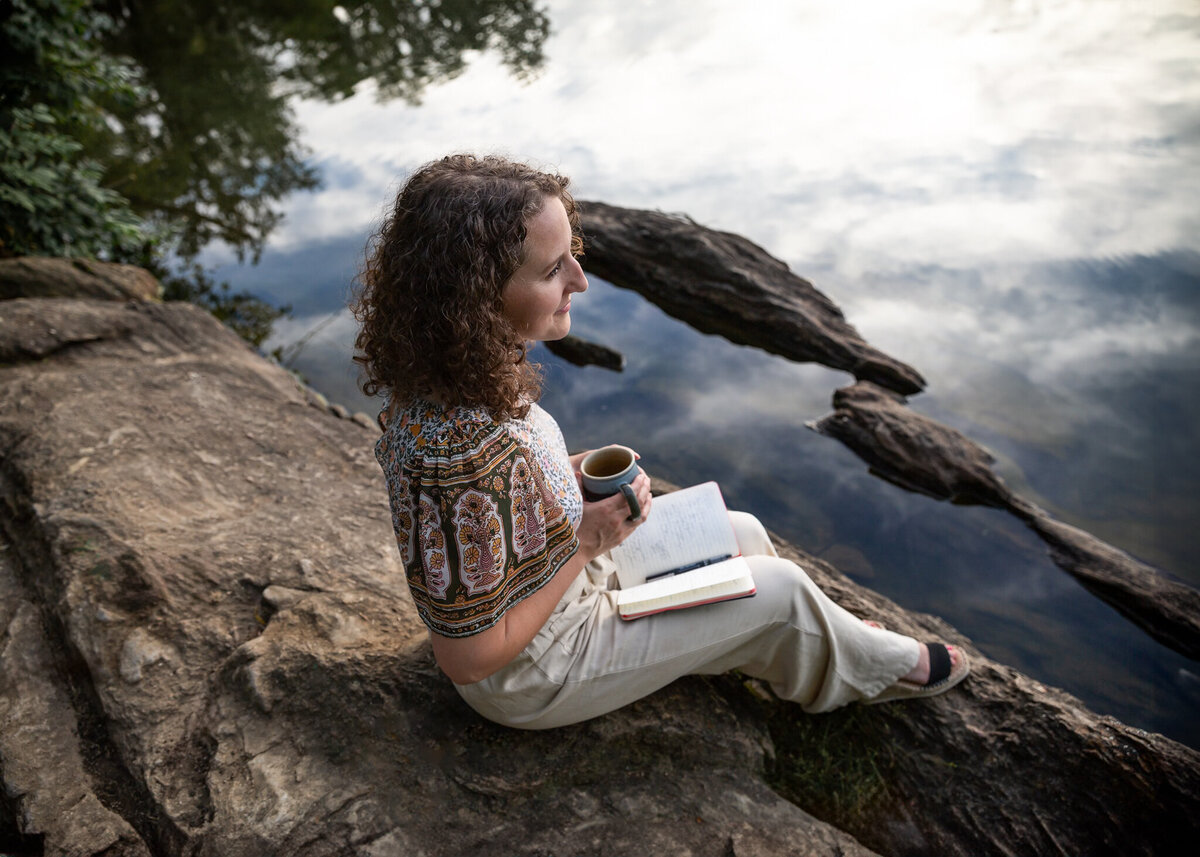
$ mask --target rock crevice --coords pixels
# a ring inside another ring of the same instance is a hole
[[[93,690],[85,661],[66,638],[61,620],[48,606],[28,599],[15,546],[10,539],[11,517],[0,517],[0,599],[8,606],[0,642],[0,762],[6,792],[15,798],[17,811],[28,833],[42,833],[46,853],[151,855],[171,846],[160,834],[160,824],[166,820],[126,768],[107,732],[107,720]]]

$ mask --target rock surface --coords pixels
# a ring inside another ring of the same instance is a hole
[[[150,300],[157,298],[160,292],[160,284],[151,274],[139,267],[87,259],[70,259],[39,257],[21,257],[10,259],[0,259],[0,300],[28,297],[57,297]]]
[[[820,363],[905,394],[918,393],[926,384],[916,370],[868,345],[829,298],[757,245],[740,236],[703,227],[686,218],[655,212],[620,208],[597,202],[581,202],[586,251],[581,260],[583,267],[617,286],[637,291],[666,312],[703,332],[721,335],[735,343],[755,346],[796,361]]]
[[[502,729],[474,716],[436,669],[399,568],[383,483],[370,449],[377,432],[329,412],[294,380],[193,306],[43,299],[0,303],[0,525],[7,542],[0,568],[0,704],[4,818],[84,854],[220,855],[623,854],[1167,854],[1199,834],[1200,753],[1091,713],[1073,698],[989,661],[938,619],[911,614],[844,578],[826,564],[787,548],[837,601],[897,630],[954,640],[972,651],[976,672],[959,690],[932,701],[861,707],[811,718],[735,676],[686,679],[628,708],[579,726],[538,733]],[[845,772],[865,758],[870,769],[847,780]]]
[[[1021,519],[1048,544],[1053,562],[1160,642],[1192,658],[1200,660],[1200,592],[1083,531],[1054,519],[1048,512],[1014,494],[991,469],[993,458],[987,451],[956,430],[911,410],[903,397],[868,382],[861,382],[834,393],[834,412],[811,425],[817,432],[840,440],[868,464],[871,472],[905,489],[960,504],[981,505],[1006,509]]]

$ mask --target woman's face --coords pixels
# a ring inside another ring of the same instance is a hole
[[[524,262],[502,288],[503,314],[524,339],[537,341],[556,340],[565,337],[570,329],[570,300],[572,294],[585,291],[588,286],[585,275],[571,252],[571,228],[563,203],[556,197],[547,197],[542,210],[527,222],[527,235],[524,244]]]

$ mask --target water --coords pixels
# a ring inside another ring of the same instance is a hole
[[[498,151],[562,169],[583,199],[674,211],[754,239],[832,297],[870,343],[917,368],[930,382],[911,406],[988,446],[1008,484],[1060,517],[1193,584],[1200,584],[1198,424],[1200,417],[1200,216],[1200,9],[1193,2],[926,2],[908,3],[760,3],[548,4],[554,31],[540,78],[519,84],[485,54],[458,80],[429,89],[421,106],[374,102],[369,87],[338,105],[301,101],[296,108],[326,186],[288,201],[287,217],[256,269],[224,264],[219,275],[296,308],[270,345],[288,345],[334,314],[295,358],[295,366],[333,400],[367,411],[348,360],[354,323],[337,314],[370,229],[407,170],[450,150]],[[852,381],[845,373],[788,361],[695,332],[635,295],[595,279],[573,302],[574,333],[623,351],[626,372],[572,367],[537,349],[548,370],[544,402],[576,449],[618,440],[638,448],[648,469],[679,484],[717,478],[731,505],[757,513],[771,529],[909,608],[942,615],[995,658],[1079,696],[1093,709],[1200,747],[1200,665],[1157,645],[1048,561],[1042,543],[1005,512],[940,504],[875,479],[851,452],[804,427],[830,410],[832,391]]]

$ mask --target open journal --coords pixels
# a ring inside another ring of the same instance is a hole
[[[618,610],[623,619],[632,619],[664,611],[750,596],[756,592],[747,562],[741,556],[725,504],[717,483],[707,482],[654,498],[652,515],[628,539],[610,552],[618,567]]]

